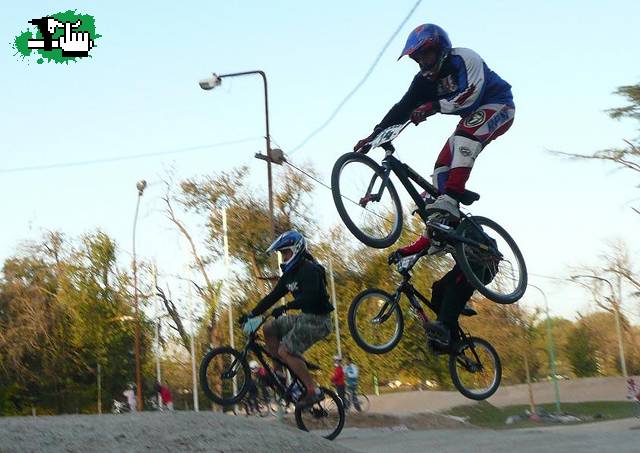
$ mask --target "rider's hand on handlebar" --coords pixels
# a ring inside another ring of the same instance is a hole
[[[426,120],[430,116],[438,112],[440,107],[438,102],[428,102],[421,105],[414,110],[411,114],[410,118],[412,122],[416,125]]]
[[[238,319],[238,324],[241,326],[243,326],[249,318],[250,316],[246,314],[241,314],[239,318]]]
[[[277,318],[283,315],[287,310],[286,306],[279,306],[274,309],[273,309],[271,313],[274,318]]]
[[[366,154],[371,148],[370,143],[378,134],[383,129],[376,127],[372,133],[367,137],[359,140],[353,148],[355,152],[360,152]]]

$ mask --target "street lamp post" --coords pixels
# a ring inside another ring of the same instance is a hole
[[[222,213],[223,231],[224,266],[223,294],[228,306],[228,316],[229,330],[230,344],[232,348],[235,348],[233,327],[233,322],[232,303],[228,289],[229,269],[229,246],[228,241],[227,218],[226,210],[227,208],[227,203],[223,202],[221,208]],[[237,382],[235,374],[232,381],[234,396],[237,391]]]
[[[619,307],[622,301],[615,298],[615,293],[613,285],[608,279],[593,275],[574,275],[570,277],[573,282],[579,278],[590,278],[606,282],[609,285],[611,293],[610,301],[613,305],[615,322],[616,324],[616,332],[618,341],[619,357],[620,360],[622,373],[625,378],[628,376],[627,372],[621,326],[620,319]],[[620,295],[619,294],[621,300],[621,293]]]
[[[213,73],[211,77],[204,79],[199,82],[200,87],[205,90],[211,90],[220,85],[223,78],[228,78],[249,75],[259,75],[263,78],[266,132],[265,138],[266,142],[266,156],[260,153],[256,153],[255,157],[267,161],[268,185],[268,193],[270,217],[270,223],[272,236],[275,236],[274,214],[272,180],[272,172],[271,163],[280,164],[284,161],[282,150],[278,149],[272,149],[271,146],[269,124],[268,95],[266,74],[260,70],[253,71],[249,71],[225,74],[220,75]]]
[[[138,192],[133,228],[133,266],[134,288],[134,298],[136,325],[135,328],[135,351],[136,373],[137,399],[137,407],[140,412],[143,408],[141,381],[140,352],[140,327],[139,304],[137,281],[137,271],[136,250],[135,246],[136,242],[136,230],[140,201],[147,184],[146,180],[139,180],[136,185]]]
[[[528,286],[538,290],[542,295],[545,302],[546,320],[550,361],[550,365],[552,374],[552,379],[554,386],[556,410],[559,415],[561,411],[559,389],[557,378],[555,351],[552,330],[551,320],[549,314],[549,306],[546,294],[542,289],[535,285],[529,283]]]

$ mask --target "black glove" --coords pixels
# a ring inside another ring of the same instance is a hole
[[[239,318],[238,317],[238,322],[240,326],[243,326],[249,318],[250,316],[246,314],[241,314]]]
[[[279,306],[274,309],[273,309],[271,313],[274,318],[277,318],[281,316],[287,311],[287,307],[285,306]]]
[[[376,126],[371,134],[367,137],[363,139],[359,140],[353,148],[355,152],[360,152],[365,154],[369,151],[371,147],[369,143],[382,131],[382,128]]]
[[[402,256],[399,251],[400,250],[395,250],[395,251],[391,253],[388,257],[387,261],[389,265],[390,265],[394,264],[398,262]]]

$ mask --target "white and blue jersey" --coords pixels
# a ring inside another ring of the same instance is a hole
[[[419,73],[415,76],[408,90],[401,100],[389,111],[378,126],[382,128],[406,122],[415,108],[427,102],[438,102],[440,113],[458,115],[464,117],[483,105],[490,104],[500,104],[514,107],[513,98],[510,85],[489,68],[479,55],[471,49],[463,48],[453,48],[444,62],[436,80],[430,80]]]

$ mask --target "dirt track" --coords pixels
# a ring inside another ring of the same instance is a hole
[[[406,414],[443,411],[456,406],[473,404],[475,403],[456,392],[415,391],[394,393],[377,396],[370,396],[372,412],[387,414]],[[622,377],[608,377],[606,378],[593,378],[559,381],[559,388],[561,402],[604,401],[624,401],[626,396],[626,379]],[[501,386],[496,393],[486,401],[495,406],[502,407],[511,405],[528,403],[528,390],[526,384],[511,386]],[[554,391],[552,382],[533,383],[534,398],[536,403],[550,403],[555,401]]]

